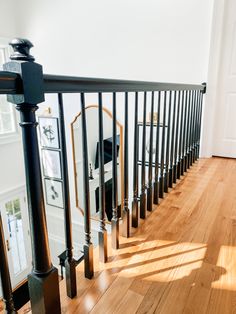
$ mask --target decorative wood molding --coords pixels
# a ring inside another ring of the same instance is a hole
[[[75,117],[71,123],[71,128],[72,148],[73,164],[74,176],[75,196],[76,202],[76,206],[80,211],[84,216],[84,209],[79,206],[78,189],[77,180],[76,165],[75,142],[74,134],[73,129],[73,125],[81,115],[80,111]],[[120,133],[120,150],[119,154],[120,166],[120,174],[121,194],[121,206],[123,207],[124,192],[122,182],[123,184],[124,179],[124,175],[123,171],[124,167],[123,160],[123,126],[117,119],[117,126],[119,127]],[[112,119],[113,117],[112,113],[107,109],[108,108],[103,107],[103,111]],[[89,109],[94,108],[98,109],[98,105],[94,104],[85,107],[85,110]],[[99,219],[95,217],[91,217],[91,219],[95,220],[99,220]]]

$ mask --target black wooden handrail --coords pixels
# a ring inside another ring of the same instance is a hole
[[[20,94],[23,92],[22,81],[22,80],[19,74],[10,72],[2,71],[0,71],[0,94]]]
[[[90,78],[66,76],[54,75],[43,75],[43,83],[44,93],[75,93],[84,92],[88,93],[105,92],[126,92],[147,91],[190,90],[197,90],[204,91],[205,86],[201,85],[192,84],[170,83],[166,83],[142,81],[122,80],[111,79],[95,78]],[[4,71],[0,71],[0,94],[22,94],[23,92],[22,83],[20,75],[15,73]]]

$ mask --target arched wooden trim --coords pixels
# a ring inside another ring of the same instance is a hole
[[[79,112],[71,123],[70,125],[71,127],[72,149],[73,159],[74,176],[75,194],[76,202],[76,206],[80,211],[81,212],[83,216],[84,215],[84,211],[79,205],[78,191],[77,178],[76,166],[75,149],[75,142],[73,130],[73,125],[81,115],[81,112]],[[123,209],[123,204],[124,194],[122,182],[124,181],[123,166],[123,126],[117,119],[117,126],[119,127],[120,131],[120,151],[119,155],[120,163],[120,173],[121,193],[121,206]],[[112,119],[113,118],[112,114],[107,108],[103,107],[103,111]],[[98,105],[94,104],[93,105],[89,105],[85,107],[85,109],[98,108]],[[92,219],[97,220],[96,218],[92,217],[91,216]]]

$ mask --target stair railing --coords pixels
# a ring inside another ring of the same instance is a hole
[[[57,94],[58,98],[60,129],[62,150],[62,174],[65,206],[64,210],[66,253],[66,269],[67,295],[72,298],[76,295],[76,275],[72,244],[70,192],[68,176],[67,154],[65,130],[64,113],[66,106],[63,101],[63,93],[80,93],[80,101],[82,128],[83,166],[84,208],[84,228],[85,232],[84,255],[84,267],[85,277],[91,279],[94,273],[93,260],[93,245],[91,241],[90,202],[88,159],[87,126],[86,112],[87,94],[92,93],[97,94],[98,104],[98,120],[97,131],[99,135],[99,155],[100,225],[98,236],[100,261],[106,262],[108,256],[107,233],[105,219],[105,199],[103,131],[103,119],[104,93],[110,93],[112,97],[113,114],[112,133],[113,144],[112,149],[112,214],[111,233],[113,249],[119,249],[120,223],[118,215],[117,150],[116,152],[117,140],[116,119],[120,104],[117,100],[117,94],[121,92],[124,96],[123,108],[124,112],[124,195],[122,213],[122,236],[131,237],[131,227],[138,228],[141,219],[146,219],[147,212],[151,212],[164,196],[199,157],[203,95],[206,91],[206,84],[196,85],[105,79],[73,77],[43,74],[41,65],[34,62],[29,50],[33,46],[27,39],[15,39],[10,44],[14,51],[11,57],[11,61],[4,65],[4,71],[0,71],[0,94],[6,94],[9,102],[15,104],[20,113],[20,124],[22,131],[26,180],[32,245],[33,267],[32,271],[28,278],[31,303],[33,313],[61,313],[57,268],[52,265],[49,248],[44,199],[38,146],[36,112],[40,103],[44,102],[44,94]],[[131,119],[134,123],[133,144],[130,140],[130,131]],[[131,103],[130,94],[134,94],[134,116],[130,110]],[[129,179],[133,184],[133,192],[129,191]],[[150,121],[147,120],[148,108],[150,108]],[[131,164],[130,151],[133,156],[133,168]],[[132,168],[132,176],[129,175]]]

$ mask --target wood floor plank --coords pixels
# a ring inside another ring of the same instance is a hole
[[[236,313],[236,159],[211,158],[210,159],[201,159],[192,166],[188,173],[170,192],[141,225],[138,230],[132,229],[132,238],[126,239],[121,237],[121,248],[115,251],[109,250],[109,263],[103,264],[98,262],[98,253],[95,249],[95,278],[91,280],[85,279],[83,275],[83,263],[77,268],[78,284],[78,296],[72,300],[66,298],[64,281],[60,284],[63,313],[124,314],[143,313],[173,314],[188,313],[205,314],[227,314]]]

